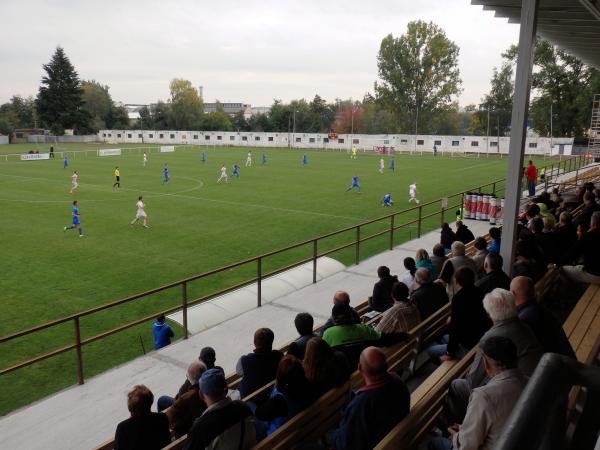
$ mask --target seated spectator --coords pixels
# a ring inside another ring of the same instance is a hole
[[[307,344],[305,356],[303,363],[304,372],[308,381],[311,385],[316,397],[319,397],[331,389],[343,385],[349,378],[352,372],[356,368],[349,366],[348,360],[343,353],[332,349],[322,338],[314,337],[309,340]]]
[[[600,284],[600,244],[600,212],[596,211],[591,217],[590,228],[587,232],[581,234],[581,238],[572,247],[559,261],[558,266],[562,266],[560,271],[570,280],[577,283],[589,283]],[[576,261],[581,257],[584,264],[574,265],[569,265]]]
[[[393,427],[408,415],[410,407],[410,397],[408,389],[397,375],[388,373],[388,367],[386,358],[382,351],[374,347],[368,347],[361,353],[358,369],[364,380],[365,386],[359,389],[346,408],[339,426],[332,434],[331,447],[340,450],[361,450],[374,448]]]
[[[489,234],[491,238],[491,241],[488,247],[488,251],[491,253],[498,253],[500,252],[501,240],[501,231],[499,228],[495,227],[491,227],[489,230]]]
[[[454,275],[458,290],[451,303],[451,310],[447,344],[432,345],[428,350],[430,357],[436,360],[460,359],[472,348],[478,343],[483,335],[492,325],[483,307],[483,291],[474,285],[475,273],[467,267],[462,267]]]
[[[199,359],[206,367],[206,369],[210,369],[215,368],[216,358],[216,353],[213,347],[203,347],[200,352]]]
[[[443,265],[446,259],[444,248],[440,243],[434,245],[433,250],[433,254],[430,258],[433,265],[435,269],[435,274],[440,274]]]
[[[514,297],[519,319],[530,327],[543,348],[544,352],[550,352],[557,353],[576,359],[575,354],[561,325],[551,312],[536,302],[535,294],[535,286],[532,279],[520,276],[512,280],[510,286],[510,290]]]
[[[166,346],[171,343],[171,339],[174,335],[173,331],[169,325],[165,321],[165,317],[163,313],[157,317],[156,321],[153,325],[154,346],[154,350],[157,350]]]
[[[474,389],[470,397],[464,421],[461,425],[454,425],[448,429],[451,438],[436,437],[429,444],[429,450],[468,449],[491,449],[495,448],[505,424],[516,404],[527,383],[527,379],[517,367],[517,349],[515,345],[508,337],[491,337],[482,344],[482,356],[483,364],[486,374],[490,381],[486,385]]]
[[[206,409],[206,405],[199,395],[199,381],[203,373],[207,370],[205,364],[200,361],[194,361],[189,367],[187,373],[187,379],[191,386],[188,390],[176,400],[166,412],[171,430],[172,430],[177,438],[187,434],[196,418],[200,416]]]
[[[462,267],[468,267],[475,273],[477,273],[477,268],[472,258],[465,255],[465,245],[459,241],[455,241],[452,245],[452,257],[448,259],[444,265],[438,278],[445,283],[447,287],[448,294],[450,298],[455,294],[456,287],[453,283],[453,276],[456,271]]]
[[[372,297],[369,300],[369,306],[375,311],[382,312],[391,307],[393,302],[391,298],[391,290],[394,283],[398,281],[397,275],[392,276],[390,273],[390,269],[386,266],[380,266],[377,271],[379,281],[374,285]]]
[[[437,278],[438,273],[434,267],[432,263],[426,250],[422,249],[418,249],[416,253],[416,265],[417,269],[422,268],[429,270],[431,278],[433,279]]]
[[[409,291],[407,286],[401,282],[397,282],[392,289],[392,297],[394,301],[394,305],[384,313],[375,330],[384,333],[408,333],[421,322],[419,311],[415,304],[409,300]]]
[[[228,389],[224,374],[220,369],[209,369],[201,377],[199,395],[208,407],[203,414],[196,419],[189,433],[185,449],[190,450],[221,449],[234,449],[245,450],[251,448],[256,442],[255,420],[249,407],[241,401],[233,401],[227,397]]]
[[[181,386],[177,394],[173,397],[164,395],[159,397],[157,401],[157,409],[159,413],[170,407],[173,403],[184,395],[189,391],[192,390],[197,393],[199,380],[202,373],[207,369],[205,364],[202,361],[196,360],[189,365],[186,374],[186,380]]]
[[[411,295],[411,301],[418,309],[421,320],[424,321],[433,314],[448,303],[448,297],[446,291],[442,285],[433,282],[427,269],[419,269],[416,274],[415,279],[415,283],[417,287]]]
[[[474,247],[476,251],[472,258],[475,264],[477,270],[476,273],[478,279],[485,275],[484,264],[485,259],[489,252],[487,249],[487,242],[485,238],[481,237],[477,237],[474,243]]]
[[[534,254],[535,252],[532,248],[532,244],[529,240],[519,239],[516,244],[515,251],[515,262],[513,263],[511,277],[513,278],[519,276],[526,276],[535,280],[536,281],[540,279],[545,272],[543,265],[539,260],[535,259]]]
[[[571,214],[567,212],[562,212],[559,217],[559,221],[552,235],[553,246],[548,254],[546,255],[549,263],[557,263],[559,259],[563,257],[568,251],[577,242],[578,238],[576,228],[573,226],[572,221]]]
[[[456,222],[456,227],[457,227],[455,235],[455,239],[461,242],[466,245],[475,239],[474,235],[469,229],[461,220]]]
[[[543,225],[544,225],[543,229],[543,233],[553,233],[556,226],[556,221],[554,217],[555,216],[550,215],[543,218]]]
[[[259,328],[254,335],[254,344],[255,348],[253,352],[239,358],[236,365],[236,373],[242,378],[238,388],[241,396],[243,398],[258,389],[272,381],[275,377],[278,365],[283,355],[279,350],[273,350],[272,346],[274,339],[273,331],[267,328]]]
[[[350,306],[350,297],[348,293],[344,291],[338,291],[334,294],[333,301],[333,305],[341,304],[345,304]],[[332,316],[330,317],[320,331],[320,334],[322,337],[327,329],[334,325]],[[353,323],[361,323],[360,315],[358,313],[355,309],[351,307],[351,311]]]
[[[317,335],[313,332],[314,320],[311,314],[304,312],[296,315],[294,322],[297,332],[301,336],[289,345],[288,353],[295,356],[301,360],[304,358],[305,351],[308,340]]]
[[[452,243],[456,240],[456,236],[450,227],[448,223],[442,223],[440,242],[444,248],[446,255],[450,251]]]
[[[116,429],[114,447],[115,450],[158,450],[168,445],[171,441],[168,418],[164,413],[151,413],[151,408],[154,398],[152,393],[145,385],[137,385],[127,394],[127,407],[131,415],[131,417],[119,423]]]
[[[315,399],[314,391],[306,378],[302,364],[294,355],[287,355],[280,360],[277,372],[275,385],[272,390],[269,399],[257,407],[254,414],[259,421],[266,422],[266,436],[270,435],[291,418],[311,404]],[[262,432],[257,432],[257,440],[261,440],[264,436]],[[256,427],[261,431],[261,427]]]
[[[327,329],[322,338],[332,347],[361,342],[377,341],[381,338],[381,334],[368,325],[354,323],[350,306],[345,304],[335,304],[332,310],[332,317],[335,325]]]
[[[511,339],[517,348],[518,364],[519,369],[527,376],[531,376],[537,364],[543,353],[542,347],[529,326],[519,320],[514,297],[508,290],[496,289],[484,297],[483,306],[494,325],[481,338],[479,348],[465,378],[454,380],[451,384],[448,396],[448,415],[454,422],[462,422],[470,394],[472,390],[483,385],[488,381],[483,364],[481,348],[487,339],[498,336]]]
[[[407,271],[403,277],[401,281],[408,287],[411,292],[414,288],[413,283],[414,285],[414,280],[415,274],[417,269],[415,260],[410,257],[406,257],[408,258],[404,258],[403,263],[404,266]]]
[[[484,269],[485,275],[474,284],[481,289],[485,295],[486,294],[497,288],[508,290],[510,285],[510,279],[508,275],[502,271],[503,260],[501,255],[497,253],[489,253],[486,257],[484,263]]]
[[[575,228],[581,227],[581,231],[586,232],[590,227],[591,218],[593,213],[600,210],[600,205],[597,204],[595,200],[595,195],[590,190],[584,194],[583,198],[583,202],[584,206],[582,210],[573,221]]]

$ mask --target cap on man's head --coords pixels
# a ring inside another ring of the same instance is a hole
[[[518,355],[516,346],[511,339],[499,336],[495,336],[487,339],[481,344],[481,348],[484,355],[493,360],[500,366],[508,369],[517,367],[518,359]]]
[[[203,394],[211,398],[218,398],[226,394],[227,385],[224,373],[221,369],[214,368],[208,370],[203,373],[200,382],[200,389]]]

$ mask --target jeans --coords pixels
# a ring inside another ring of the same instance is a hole
[[[527,184],[528,188],[528,192],[530,197],[533,197],[535,194],[535,189],[536,183],[535,185],[535,180],[528,180]]]
[[[428,450],[451,450],[453,447],[452,442],[450,439],[443,437],[439,437],[439,436],[431,439],[428,444]]]

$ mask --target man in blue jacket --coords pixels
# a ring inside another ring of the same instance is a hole
[[[165,317],[162,313],[161,315],[157,317],[156,321],[153,325],[154,349],[157,350],[166,346],[171,343],[171,338],[174,337],[174,333],[170,326],[165,322]]]
[[[410,407],[410,397],[408,389],[397,375],[388,373],[388,365],[384,353],[377,347],[367,347],[361,354],[358,368],[365,381],[365,386],[359,389],[348,405],[338,429],[334,431],[331,437],[332,447],[338,450],[366,449],[374,448],[389,431],[404,418],[408,415]]]

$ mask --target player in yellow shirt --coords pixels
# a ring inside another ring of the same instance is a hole
[[[113,185],[113,187],[119,187],[120,189],[120,171],[118,166],[114,169],[115,182]]]
[[[351,150],[351,159],[357,159],[357,150],[354,146]]]

